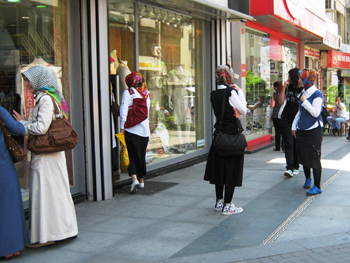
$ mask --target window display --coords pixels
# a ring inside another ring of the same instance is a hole
[[[20,73],[35,65],[40,65],[48,67],[52,72],[61,91],[67,100],[68,107],[70,108],[70,89],[68,84],[70,79],[68,57],[69,59],[69,51],[67,43],[69,42],[68,29],[68,13],[67,8],[68,0],[56,1],[50,1],[50,4],[35,4],[35,2],[28,0],[22,0],[17,2],[11,1],[1,1],[0,7],[0,105],[7,109],[10,113],[15,110],[21,113],[23,117],[30,119],[32,110],[34,106],[34,99],[32,95],[24,89],[24,83]],[[29,195],[27,178],[30,162],[30,153],[27,160],[15,164],[22,192],[22,196],[26,208]],[[75,184],[72,169],[72,156],[71,152],[67,152],[67,164],[69,172],[69,179],[71,186]],[[18,138],[24,148],[26,145],[26,138]]]
[[[187,154],[204,147],[204,105],[202,45],[201,37],[202,25],[200,20],[186,15],[143,4],[137,4],[137,25],[135,24],[134,3],[127,1],[116,1],[110,1],[109,8],[109,24],[111,59],[111,90],[119,104],[123,91],[127,88],[124,80],[126,75],[138,69],[145,78],[148,87],[151,104],[149,115],[151,135],[147,149],[146,160],[148,164]],[[136,52],[133,47],[138,47],[138,58],[133,57]],[[138,43],[134,43],[135,34],[137,34]],[[138,65],[134,65],[134,61],[138,61]],[[113,126],[118,129],[117,125]]]

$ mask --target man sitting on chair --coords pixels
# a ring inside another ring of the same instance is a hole
[[[335,108],[334,112],[332,116],[328,116],[327,119],[329,123],[333,128],[333,131],[341,131],[341,123],[346,121],[347,116],[348,117],[345,104],[341,102],[341,101],[340,97],[337,97],[335,103]]]

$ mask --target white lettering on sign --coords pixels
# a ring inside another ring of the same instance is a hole
[[[299,20],[302,18],[305,12],[305,0],[286,0],[287,6],[289,11],[294,19]]]

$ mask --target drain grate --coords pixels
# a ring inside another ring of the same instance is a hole
[[[152,195],[160,192],[176,185],[178,185],[178,183],[168,182],[161,182],[149,181],[145,181],[145,188],[139,188],[136,194],[139,195]],[[122,188],[115,190],[115,194],[126,194],[130,195],[130,185],[129,185]]]
[[[301,213],[309,206],[316,197],[317,196],[309,196],[289,217],[280,225],[265,239],[263,241],[260,245],[264,245],[271,244],[286,230]],[[323,190],[334,180],[341,174],[345,171],[339,170],[326,181],[322,184],[321,189]]]

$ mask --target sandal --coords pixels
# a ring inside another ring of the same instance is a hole
[[[277,150],[275,146],[273,149],[273,151],[279,151],[281,150]]]
[[[9,260],[17,256],[20,256],[22,253],[22,251],[17,251],[17,252],[7,255],[3,257],[5,260]]]
[[[13,252],[12,254],[9,254],[5,256],[3,256],[3,259],[8,260],[12,259],[14,256]]]

